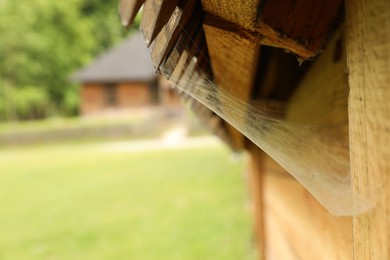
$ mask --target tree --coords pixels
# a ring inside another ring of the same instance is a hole
[[[72,0],[62,1],[40,0],[0,0],[0,120],[11,120],[46,117],[55,114],[69,115],[77,113],[78,101],[78,86],[70,82],[69,77],[71,73],[87,63],[100,52],[112,46],[125,36],[125,30],[121,27],[117,13],[116,1],[94,0]],[[33,94],[35,90],[37,94]]]

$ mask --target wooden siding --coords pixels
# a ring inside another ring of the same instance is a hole
[[[290,260],[299,259],[308,260],[315,259],[322,260],[332,259],[337,260],[352,259],[352,217],[337,217],[333,216],[297,181],[287,172],[267,155],[257,148],[251,145],[250,152],[251,165],[249,173],[249,179],[253,197],[256,221],[257,239],[261,254],[266,259],[277,259]]]
[[[390,259],[390,140],[390,31],[390,0],[348,0],[346,7],[347,29],[347,55],[350,93],[349,104],[351,160],[351,169],[354,189],[357,200],[372,199],[372,207],[368,212],[354,217],[353,221],[354,253],[354,259],[358,260],[373,259],[377,260]]]
[[[119,110],[145,107],[154,105],[153,94],[150,87],[148,83],[133,83],[120,83],[116,85],[116,104],[111,105],[106,103],[105,89],[105,85],[100,83],[94,84],[86,84],[82,87],[81,96],[81,114],[85,116],[92,115],[105,112],[111,110]]]

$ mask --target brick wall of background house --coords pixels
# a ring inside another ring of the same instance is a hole
[[[106,84],[99,83],[93,84],[84,84],[81,91],[81,114],[85,116],[94,114],[103,113],[108,110],[136,108],[140,108],[150,106],[156,104],[149,83],[135,82],[123,83],[115,84],[116,90],[110,94],[107,90],[109,86]],[[115,98],[110,101],[106,95],[113,95],[115,92]],[[114,84],[109,84],[113,87]]]

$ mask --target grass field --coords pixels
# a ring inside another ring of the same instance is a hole
[[[200,148],[135,152],[118,152],[106,151],[101,144],[66,144],[68,145],[8,149],[0,151],[0,259],[128,259],[143,260],[232,259],[236,260],[252,259],[250,219],[245,209],[246,195],[241,163],[233,163],[229,158],[229,153],[219,145]]]

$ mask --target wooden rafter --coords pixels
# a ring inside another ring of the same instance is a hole
[[[128,27],[133,21],[136,15],[145,1],[146,0],[120,0],[119,3],[118,10],[121,20],[123,26]]]

